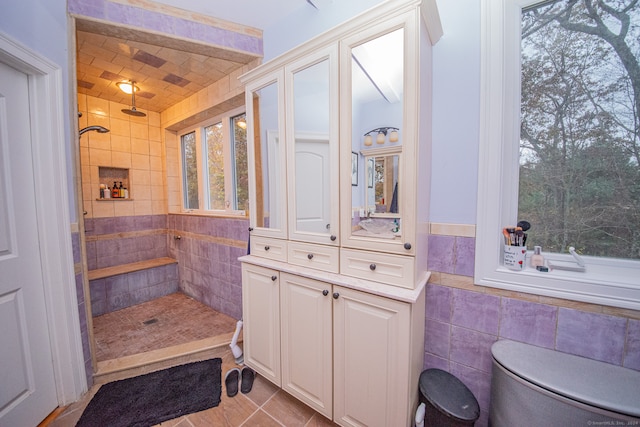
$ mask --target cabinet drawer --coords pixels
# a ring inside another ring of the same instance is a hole
[[[339,273],[339,247],[334,247],[304,243],[288,241],[288,262],[297,265],[321,270],[335,273]]]
[[[258,236],[251,236],[250,241],[250,253],[253,255],[279,261],[287,262],[287,241],[283,240],[266,238]]]
[[[414,257],[361,251],[356,250],[342,249],[340,256],[340,270],[341,274],[364,279],[371,280],[402,287],[413,289],[415,285],[414,281],[415,277],[414,272]]]

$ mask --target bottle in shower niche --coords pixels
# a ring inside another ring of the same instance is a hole
[[[114,181],[114,183],[112,189],[112,198],[119,198],[119,191],[117,186],[117,182]]]
[[[124,187],[123,192],[123,197],[126,199],[130,198],[129,197],[129,193],[127,187]]]
[[[122,181],[120,181],[118,189],[119,195],[120,198],[124,198],[124,190],[123,186]]]
[[[539,266],[543,266],[544,264],[544,258],[542,254],[541,253],[541,246],[535,246],[534,249],[534,253],[531,257],[530,264],[532,268],[535,268]]]

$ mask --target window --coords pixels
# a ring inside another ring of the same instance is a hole
[[[188,129],[181,136],[181,158],[183,185],[183,208],[189,211],[237,213],[244,214],[247,207],[248,195],[246,133],[245,113],[237,110],[200,124],[194,129]]]
[[[483,2],[481,128],[475,283],[480,285],[640,310],[640,233],[639,111],[640,103],[639,33],[640,6],[628,0],[606,2],[608,10],[602,10],[602,3],[591,0],[564,1],[490,0]],[[535,245],[542,246],[545,259],[553,261],[574,261],[567,251],[571,245],[584,255],[586,270],[582,272],[558,270],[543,272],[530,268],[515,272],[502,267],[502,228],[519,220],[531,221],[527,244],[529,251]]]
[[[197,161],[196,142],[195,131],[181,136],[181,151],[183,178],[183,201],[185,209],[199,209],[198,186]]]

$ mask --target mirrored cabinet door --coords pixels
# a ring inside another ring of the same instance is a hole
[[[268,237],[287,238],[286,181],[286,156],[284,132],[284,73],[280,71],[246,85],[246,106],[249,125],[247,129],[250,201],[250,225],[253,234]]]
[[[287,65],[285,69],[285,91],[286,95],[288,184],[289,239],[337,246],[339,242],[339,189],[338,106],[337,45],[333,45]]]
[[[409,70],[407,55],[412,45],[410,39],[415,36],[415,23],[412,19],[415,14],[397,16],[382,27],[376,26],[342,41],[340,46],[341,66],[341,140],[343,144],[341,149],[342,175],[340,187],[343,210],[341,216],[341,234],[343,246],[367,250],[376,250],[406,254],[413,254],[412,246],[415,231],[413,211],[414,201],[408,189],[414,188],[415,172],[412,167],[411,157],[414,152],[415,138],[415,122],[407,119],[414,110],[407,109],[407,98],[411,99],[411,91],[416,89],[415,73]]]

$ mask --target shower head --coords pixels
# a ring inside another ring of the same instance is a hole
[[[96,131],[99,133],[105,133],[109,132],[109,129],[96,125],[92,125],[94,126],[89,126],[84,128],[79,131],[80,136],[86,132],[91,131]]]
[[[131,91],[132,101],[132,105],[131,109],[122,109],[121,111],[126,114],[129,115],[139,117],[145,117],[146,115],[145,113],[137,110],[135,104],[135,93],[137,88],[135,87],[135,83],[133,80],[131,83],[132,90]]]
[[[121,111],[126,114],[133,116],[140,117],[145,117],[146,115],[145,113],[137,110],[135,106],[131,106],[133,107],[130,109],[122,109]]]

